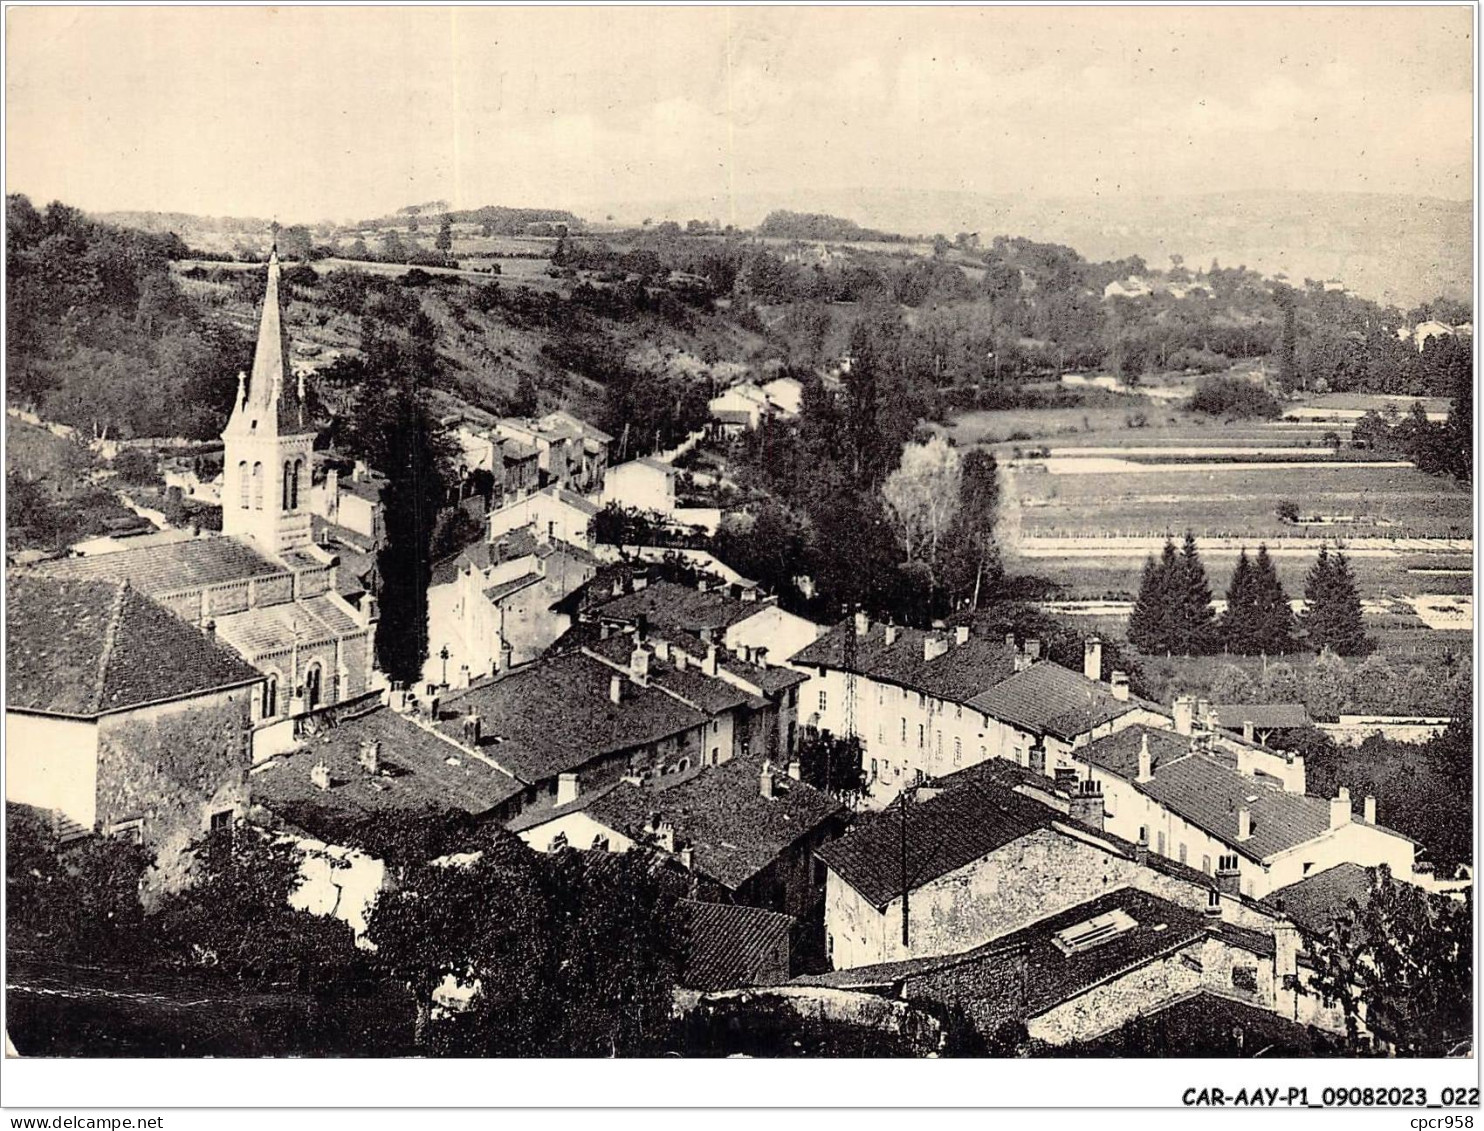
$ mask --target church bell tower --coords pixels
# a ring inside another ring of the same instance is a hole
[[[224,433],[223,534],[252,540],[261,552],[278,556],[309,544],[313,538],[308,505],[312,474],[312,450],[315,433],[306,407],[302,382],[293,382],[280,296],[280,267],[275,247],[270,257],[259,331],[250,379],[241,373],[233,412]]]

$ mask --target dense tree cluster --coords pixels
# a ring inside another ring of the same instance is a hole
[[[187,252],[180,239],[92,222],[77,210],[55,202],[39,212],[24,195],[7,198],[7,307],[6,358],[8,397],[33,404],[44,418],[70,424],[90,435],[215,437],[224,425],[236,390],[235,375],[250,362],[250,346],[229,324],[208,320],[184,295],[170,275],[170,262]]]
[[[1167,540],[1158,561],[1152,557],[1146,560],[1138,595],[1128,623],[1128,640],[1141,651],[1153,655],[1205,655],[1218,649],[1220,638],[1211,601],[1211,592],[1193,535],[1188,532],[1178,552],[1172,539]]]
[[[1341,655],[1357,655],[1369,650],[1370,644],[1362,623],[1362,611],[1353,573],[1342,549],[1331,554],[1327,546],[1321,546],[1317,559],[1306,577],[1305,590],[1306,607],[1299,621],[1309,647],[1315,650],[1327,648]]]
[[[1242,654],[1278,655],[1294,650],[1292,611],[1266,545],[1261,543],[1254,562],[1243,547],[1226,594],[1227,607],[1218,624],[1223,645],[1229,651]]]

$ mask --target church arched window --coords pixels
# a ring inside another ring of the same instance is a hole
[[[247,462],[244,460],[239,463],[239,484],[240,506],[243,510],[248,508],[250,500],[250,485]]]
[[[278,699],[279,677],[275,672],[268,676],[262,692],[262,718],[267,719],[276,717],[278,713]]]
[[[263,481],[263,466],[260,461],[253,464],[252,477],[252,488],[253,508],[259,510],[263,507],[264,486]]]
[[[291,485],[293,466],[292,461],[285,461],[283,465],[282,488],[282,508],[285,512],[291,509]]]
[[[290,509],[297,510],[299,503],[299,486],[301,469],[304,461],[296,459],[293,463],[292,480],[292,487],[290,499]]]

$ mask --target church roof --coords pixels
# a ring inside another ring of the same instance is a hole
[[[9,577],[6,614],[6,707],[12,709],[87,718],[149,704],[254,683],[263,676],[222,645],[124,583],[49,577],[24,571]]]
[[[279,262],[275,251],[270,257],[260,325],[251,374],[242,408],[250,414],[276,412],[278,434],[283,435],[314,431],[305,403],[299,396],[289,357],[289,340],[281,306]]]
[[[308,599],[251,609],[217,618],[217,633],[245,656],[258,658],[290,650],[296,642],[301,647],[346,638],[367,630],[345,611],[341,598],[330,594],[323,594]]]
[[[180,542],[142,547],[103,554],[54,560],[35,567],[38,573],[81,580],[128,581],[133,587],[150,596],[184,592],[235,581],[288,574],[285,568],[265,557],[244,541],[224,536],[208,536]]]

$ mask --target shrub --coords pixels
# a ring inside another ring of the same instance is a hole
[[[1230,418],[1277,418],[1282,411],[1278,401],[1260,385],[1240,377],[1208,377],[1201,380],[1189,403],[1190,410],[1208,415]]]

